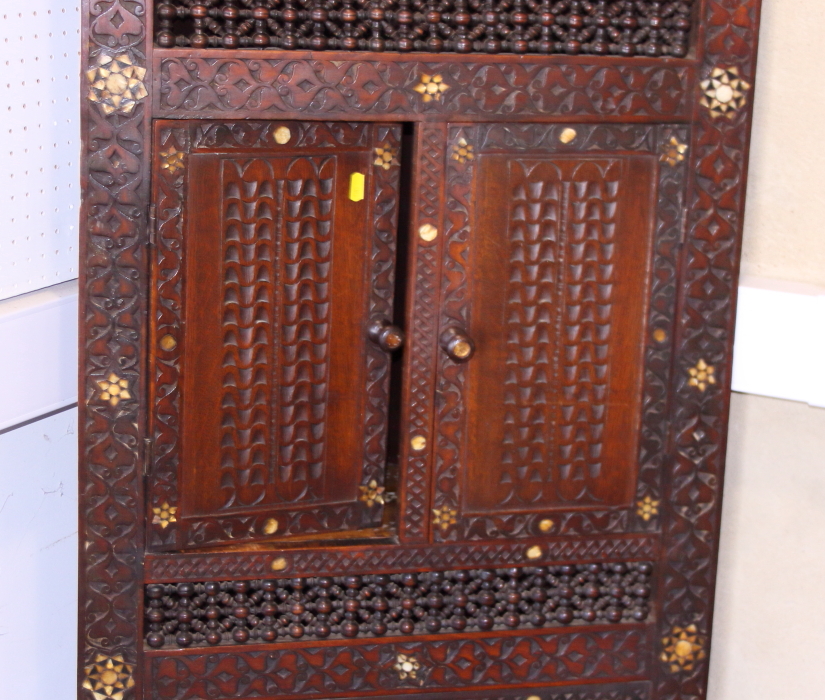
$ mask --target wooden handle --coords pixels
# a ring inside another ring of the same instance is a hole
[[[376,343],[379,347],[385,351],[390,352],[397,350],[403,346],[405,339],[405,334],[400,328],[394,325],[388,320],[384,318],[380,318],[372,321],[368,329],[368,334],[371,340]]]
[[[440,338],[440,345],[450,358],[456,362],[466,362],[472,357],[475,351],[475,344],[466,332],[459,328],[455,327],[451,327],[444,331]]]

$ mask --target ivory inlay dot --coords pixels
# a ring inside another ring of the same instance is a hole
[[[275,130],[274,135],[274,139],[278,144],[283,145],[289,142],[291,138],[291,132],[289,128],[285,126],[280,126]]]
[[[526,555],[528,559],[536,559],[542,557],[542,549],[538,545],[531,547],[527,550]]]
[[[429,242],[433,241],[438,235],[438,231],[436,227],[430,224],[423,224],[419,229],[419,235],[422,240]]]
[[[571,128],[566,128],[560,133],[559,139],[562,143],[567,144],[571,142],[576,138],[577,134],[576,130]]]
[[[733,97],[733,90],[731,86],[726,84],[722,84],[716,91],[715,96],[718,101],[722,103],[727,103],[731,101]]]

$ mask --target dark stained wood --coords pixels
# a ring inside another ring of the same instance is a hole
[[[648,562],[539,567],[514,567],[504,570],[430,572],[240,581],[213,581],[172,584],[153,584],[146,586],[146,642],[151,648],[200,646],[252,642],[285,642],[305,638],[405,637],[482,630],[530,629],[578,623],[596,624],[645,621],[649,613],[650,583],[654,565]]]
[[[382,525],[389,360],[386,349],[373,347],[368,338],[375,313],[391,314],[398,181],[399,135],[397,127],[370,125],[231,124],[158,122],[155,170],[158,187],[169,184],[179,200],[160,202],[161,243],[154,308],[171,307],[180,295],[186,298],[172,319],[156,314],[162,325],[150,331],[163,356],[161,366],[175,365],[183,379],[177,404],[172,404],[166,377],[152,388],[156,397],[152,420],[161,431],[172,415],[180,425],[180,441],[157,453],[159,478],[168,485],[176,480],[180,496],[156,487],[150,515],[165,502],[177,508],[174,522],[151,518],[156,539],[177,547],[363,529]],[[350,199],[350,176],[363,175],[370,198]],[[172,261],[183,276],[173,291],[166,282]],[[375,167],[376,149],[386,150],[393,157]],[[183,155],[169,167],[171,148]],[[290,134],[284,143],[275,140],[280,134]]]
[[[88,700],[396,697],[567,700],[689,700],[706,694],[738,264],[760,0],[484,2],[409,0],[223,0],[213,3],[105,0],[84,5],[81,436],[80,694]],[[350,172],[365,173],[364,200],[349,199]]]
[[[592,2],[568,0],[538,2],[530,0],[500,5],[490,2],[433,2],[425,0],[350,2],[342,5],[306,0],[282,4],[274,0],[265,0],[252,6],[230,0],[194,5],[184,0],[171,0],[157,5],[158,30],[155,41],[161,47],[189,46],[200,49],[211,47],[237,49],[242,47],[325,50],[470,52],[499,53],[583,53],[682,57],[687,54],[692,17],[691,0],[663,2]]]
[[[466,508],[476,513],[630,504],[634,494],[640,393],[641,345],[652,220],[650,209],[655,158],[543,157],[505,154],[479,157],[473,277],[469,287],[472,301],[470,329],[478,348],[467,375],[467,435]]]
[[[367,697],[412,689],[433,690],[456,687],[481,689],[536,686],[538,679],[554,678],[558,682],[598,681],[610,678],[622,683],[643,680],[650,669],[650,642],[642,625],[620,630],[597,629],[567,630],[559,634],[497,635],[389,643],[353,640],[344,645],[331,643],[298,642],[285,649],[252,647],[216,655],[212,650],[205,654],[148,652],[146,662],[146,682],[156,697],[172,700],[186,700],[204,697],[228,698],[241,697],[327,697],[330,685],[355,697]],[[414,659],[415,674],[402,676],[398,669],[400,655]]]
[[[153,97],[159,116],[175,118],[224,115],[234,118],[354,118],[383,121],[392,115],[413,121],[450,118],[454,120],[561,121],[573,119],[624,122],[658,120],[690,121],[692,86],[696,84],[696,62],[684,59],[656,60],[639,57],[626,62],[604,57],[504,56],[493,59],[474,56],[431,54],[374,56],[368,53],[356,59],[348,52],[282,54],[274,52],[201,50],[193,56],[190,50],[172,49],[154,51]],[[418,91],[425,77],[441,76],[444,90],[428,100]]]

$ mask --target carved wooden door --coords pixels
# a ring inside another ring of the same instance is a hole
[[[153,264],[151,343],[155,370],[150,386],[153,430],[149,507],[153,547],[177,549],[219,543],[330,535],[381,528],[383,517],[390,353],[403,338],[392,334],[395,250],[398,203],[400,126],[376,124],[269,122],[159,122],[155,124],[154,198],[158,226]]]
[[[457,204],[447,235],[445,266],[456,272],[441,304],[437,435],[434,510],[441,517],[433,532],[435,540],[471,540],[629,532],[650,529],[651,517],[636,504],[660,499],[660,450],[664,438],[662,418],[649,408],[668,377],[675,300],[668,293],[682,221],[675,215],[684,199],[685,167],[679,159],[660,160],[664,148],[687,140],[686,129],[677,126],[556,124],[557,125],[450,125],[448,178]]]

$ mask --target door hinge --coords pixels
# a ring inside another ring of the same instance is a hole
[[[148,212],[148,223],[149,245],[154,247],[156,243],[156,204],[150,204]]]
[[[150,472],[151,468],[152,456],[152,441],[148,438],[144,438],[143,468],[143,475],[148,476]]]

